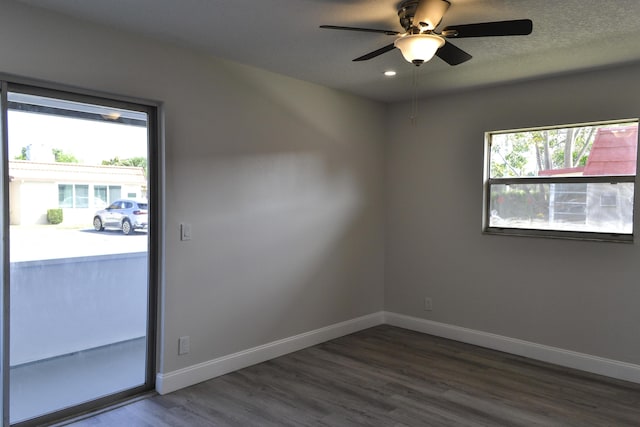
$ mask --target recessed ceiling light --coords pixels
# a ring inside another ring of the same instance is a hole
[[[390,70],[384,72],[384,75],[388,77],[393,77],[397,75],[396,71]]]

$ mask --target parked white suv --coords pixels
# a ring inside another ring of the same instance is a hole
[[[96,231],[102,231],[106,228],[119,228],[126,235],[137,229],[148,229],[148,202],[145,200],[121,199],[114,202],[106,208],[95,213],[93,221],[93,226]]]

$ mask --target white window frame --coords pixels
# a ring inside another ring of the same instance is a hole
[[[499,185],[536,184],[587,183],[608,183],[612,184],[629,183],[634,185],[634,199],[632,216],[634,226],[636,222],[636,207],[638,203],[638,196],[635,183],[640,162],[636,157],[636,175],[584,176],[546,176],[495,178],[490,178],[491,166],[491,140],[494,135],[534,131],[571,128],[576,127],[613,125],[625,123],[638,123],[639,119],[622,119],[597,122],[535,127],[531,128],[505,130],[485,132],[485,141],[484,168],[482,233],[496,235],[526,236],[584,240],[632,243],[634,241],[635,225],[631,233],[595,232],[586,232],[536,228],[523,228],[490,226],[491,192],[491,186]],[[640,142],[638,142],[638,154],[640,154]]]

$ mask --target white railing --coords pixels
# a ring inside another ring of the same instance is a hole
[[[34,362],[146,336],[148,281],[148,254],[144,252],[19,262],[11,263],[10,304],[10,366]]]

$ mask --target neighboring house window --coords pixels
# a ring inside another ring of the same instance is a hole
[[[108,201],[110,202],[121,198],[121,187],[119,186],[109,186],[108,188],[108,192],[109,196]]]
[[[58,184],[59,192],[59,207],[64,208],[71,208],[88,207],[88,185]]]
[[[601,195],[600,202],[601,206],[604,207],[616,207],[617,205],[617,196],[618,196],[616,192],[609,192]]]
[[[75,195],[74,199],[76,208],[89,208],[89,185],[75,185]]]
[[[59,191],[59,208],[73,208],[73,185],[61,184],[58,185]]]
[[[109,202],[107,195],[107,186],[99,185],[94,185],[94,207],[104,208]]]
[[[633,210],[634,188],[637,165],[638,120],[621,121],[593,124],[493,132],[486,133],[486,151],[484,213],[483,230],[488,233],[624,241],[633,241]]]
[[[59,194],[59,207],[64,208],[89,208],[89,184],[58,184]]]
[[[94,207],[103,208],[113,201],[121,198],[121,186],[94,185]]]

